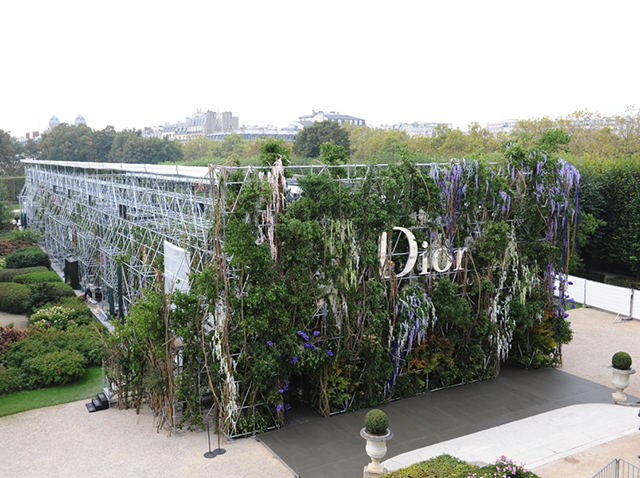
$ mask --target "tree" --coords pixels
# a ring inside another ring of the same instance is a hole
[[[0,172],[2,172],[2,176],[15,176],[17,171],[22,168],[17,156],[18,152],[16,148],[16,141],[11,137],[9,133],[0,129]]]
[[[270,139],[262,144],[261,149],[260,159],[263,165],[267,166],[271,166],[280,158],[284,167],[290,164],[290,155],[291,153],[289,147],[280,139]]]
[[[93,147],[96,160],[100,162],[107,162],[109,153],[112,147],[116,134],[117,134],[113,126],[108,126],[101,130],[94,132]]]
[[[211,158],[213,149],[215,148],[215,141],[209,139],[205,136],[199,136],[188,142],[183,146],[184,160],[189,161],[197,160],[203,158]]]
[[[2,201],[2,197],[4,196],[4,186],[0,180],[0,229],[2,229],[2,224],[8,221],[12,218],[12,214],[10,208],[9,210],[8,204]]]
[[[320,148],[320,160],[324,163],[332,165],[337,165],[346,164],[348,161],[348,155],[345,148],[341,145],[337,145],[331,141],[322,144]]]
[[[41,144],[41,154],[39,159],[57,161],[75,161],[88,162],[96,160],[96,153],[93,146],[94,134],[93,130],[85,124],[71,125],[65,123],[61,123],[49,132],[44,134]]]
[[[304,129],[298,134],[293,147],[293,153],[298,157],[317,158],[320,154],[320,146],[324,143],[332,141],[337,145],[343,146],[349,155],[351,151],[351,145],[348,131],[337,123],[328,121],[318,122]]]
[[[176,141],[172,141],[167,139],[151,138],[142,138],[140,130],[124,130],[115,134],[112,146],[108,156],[108,161],[119,163],[153,164],[182,161],[183,157],[182,144]]]

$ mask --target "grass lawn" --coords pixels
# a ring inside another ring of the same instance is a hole
[[[35,390],[31,391],[25,391],[4,395],[0,395],[0,416],[5,416],[25,411],[79,400],[94,397],[102,390],[102,371],[100,366],[94,366],[87,369],[81,379],[77,382],[69,385]]]

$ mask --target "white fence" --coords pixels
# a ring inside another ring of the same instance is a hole
[[[640,291],[629,288],[620,287],[601,283],[574,276],[569,276],[568,296],[577,302],[592,307],[611,312],[627,317],[631,317],[636,319],[640,319]]]

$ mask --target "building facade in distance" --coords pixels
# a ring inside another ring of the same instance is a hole
[[[207,136],[216,132],[230,132],[239,128],[239,122],[238,117],[234,117],[230,111],[220,113],[208,110],[206,112],[198,111],[186,118],[184,122],[170,123],[166,123],[162,126],[146,127],[142,130],[142,138],[148,138],[155,137],[163,139],[175,140],[185,143],[199,136]]]

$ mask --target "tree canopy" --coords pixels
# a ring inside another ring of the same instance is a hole
[[[319,157],[321,152],[320,148],[323,143],[332,142],[339,146],[343,146],[348,155],[351,153],[351,143],[349,131],[335,122],[328,121],[318,122],[305,128],[298,134],[293,147],[293,152],[296,156],[301,157],[315,158]]]

